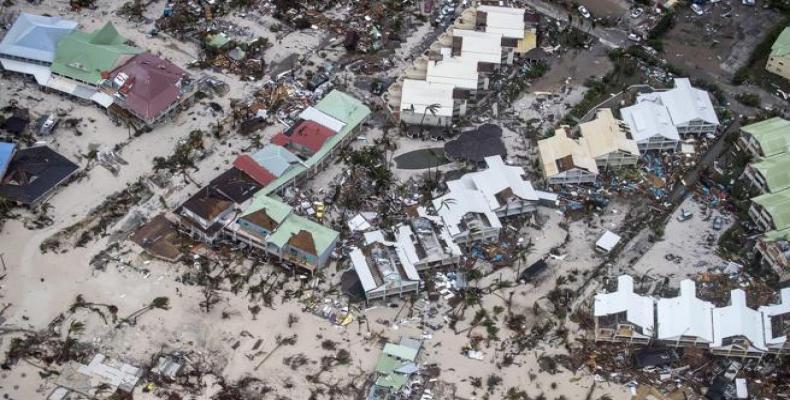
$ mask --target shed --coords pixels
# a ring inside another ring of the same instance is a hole
[[[595,245],[595,249],[600,252],[607,253],[611,252],[617,245],[620,242],[621,238],[620,236],[608,230],[606,230],[602,236],[598,240]]]

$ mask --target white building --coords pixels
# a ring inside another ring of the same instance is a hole
[[[790,340],[787,339],[790,334],[790,288],[785,288],[780,291],[780,300],[778,304],[763,306],[759,307],[759,311],[762,315],[765,341],[768,352],[778,354],[790,354]]]
[[[461,251],[447,228],[441,222],[418,216],[411,219],[406,224],[402,224],[396,227],[396,238],[400,247],[404,249],[406,255],[418,271],[454,265],[460,261]]]
[[[391,296],[400,296],[411,293],[417,293],[420,288],[420,278],[416,269],[406,251],[398,242],[386,240],[381,230],[365,234],[366,244],[363,248],[352,248],[350,254],[351,263],[360,281],[367,300],[385,299]]]
[[[696,298],[696,286],[694,281],[687,279],[680,282],[680,295],[673,298],[662,298],[657,301],[657,339],[668,345],[681,346],[707,346],[714,341],[713,332],[712,312],[715,307],[712,303]]]
[[[741,357],[761,357],[766,350],[763,328],[763,318],[761,313],[747,306],[745,292],[740,289],[731,290],[731,305],[713,309],[713,341],[710,346],[712,353],[719,355]]]
[[[512,64],[513,60],[513,52],[502,48],[502,34],[467,30],[453,29],[452,34],[452,56],[476,60],[481,63],[486,63],[495,65],[508,64]]]
[[[648,343],[652,338],[654,331],[654,299],[634,293],[633,279],[627,275],[620,275],[618,279],[617,291],[610,293],[600,293],[596,295],[594,300],[595,334],[596,340],[642,343]]]
[[[454,99],[455,88],[453,84],[406,79],[403,82],[400,109],[400,118],[401,122],[412,125],[439,126],[450,127],[455,117],[466,115],[466,99]]]
[[[485,157],[487,168],[483,170],[466,174],[457,180],[446,182],[451,193],[467,189],[476,190],[482,193],[490,208],[500,218],[534,211],[539,198],[530,181],[524,180],[525,172],[522,167],[506,165],[500,156]]]
[[[638,95],[637,103],[650,102],[665,106],[673,123],[681,137],[715,134],[719,125],[719,121],[716,114],[708,92],[692,87],[688,78],[678,78],[674,80],[675,85],[673,89]]]
[[[478,68],[478,62],[476,58],[451,57],[451,49],[445,48],[441,48],[441,60],[430,60],[427,65],[426,82],[433,83],[450,84],[456,88],[465,89],[475,93],[478,90],[484,90],[488,88],[488,78],[479,73]]]
[[[500,231],[502,227],[501,223],[495,212],[490,209],[488,202],[484,195],[478,190],[459,188],[433,200],[433,206],[444,225],[456,243],[463,244],[476,241],[491,242],[498,240]],[[425,209],[420,209],[421,216],[427,216]]]
[[[646,101],[620,110],[622,118],[629,128],[631,136],[637,143],[639,149],[642,153],[653,150],[660,151],[675,151],[680,141],[680,136],[677,129],[671,119],[667,108],[662,105]]]

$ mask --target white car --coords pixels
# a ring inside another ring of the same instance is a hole
[[[587,8],[583,5],[580,5],[578,8],[579,13],[585,18],[587,19],[591,18],[591,15]]]
[[[643,15],[644,11],[642,8],[634,8],[631,12],[630,17],[636,19],[634,18],[638,18]]]
[[[692,11],[698,15],[702,15],[704,14],[704,10],[703,9],[700,5],[692,3],[690,7],[691,7]]]
[[[641,42],[642,38],[638,35],[634,33],[629,33],[628,38],[630,40],[637,43]]]

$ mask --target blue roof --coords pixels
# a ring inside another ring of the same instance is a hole
[[[295,155],[280,145],[268,144],[260,150],[250,156],[258,163],[258,164],[274,175],[278,177],[284,174],[291,166],[302,164],[301,160]]]
[[[25,13],[21,13],[0,43],[0,55],[6,55],[50,63],[54,60],[55,52],[58,43],[62,37],[72,32],[78,26],[77,22],[63,19],[59,17],[48,17]]]
[[[11,143],[4,142],[0,142],[0,180],[2,180],[13,157],[15,148],[15,144]]]

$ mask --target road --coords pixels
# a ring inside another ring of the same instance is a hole
[[[628,41],[627,36],[627,32],[616,28],[607,28],[593,27],[591,22],[582,18],[577,12],[572,14],[573,27],[599,39],[602,44],[610,48],[620,48],[627,47]],[[568,21],[569,17],[568,11],[556,5],[540,0],[525,0],[526,4],[542,14],[560,21]]]

